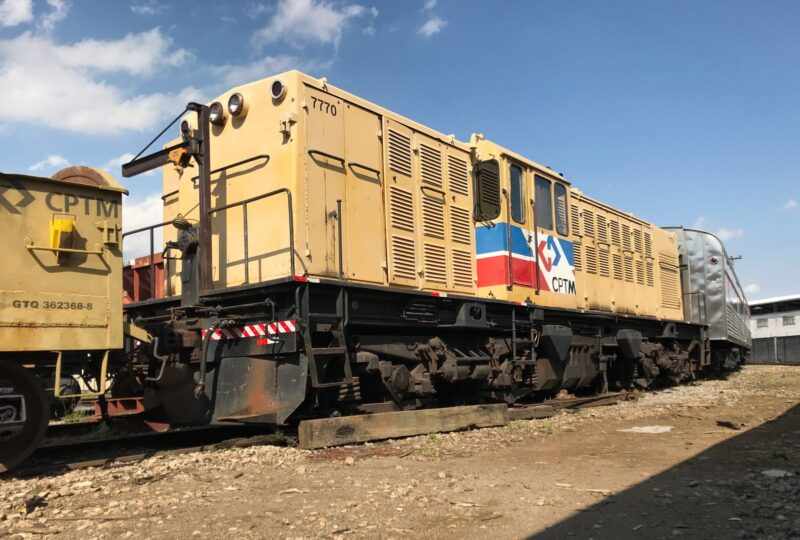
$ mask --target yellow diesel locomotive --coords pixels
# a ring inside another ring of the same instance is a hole
[[[559,173],[476,134],[466,142],[438,132],[301,72],[291,71],[231,89],[209,104],[190,103],[180,118],[179,137],[160,150],[122,166],[126,178],[163,166],[164,222],[124,234],[124,241],[143,234],[165,265],[156,273],[156,257],[151,256],[150,290],[165,291],[161,298],[138,299],[124,307],[125,348],[112,351],[103,370],[137,375],[147,415],[176,426],[230,423],[293,424],[301,419],[462,403],[548,399],[561,391],[588,393],[685,381],[705,371],[734,368],[744,360],[750,345],[744,296],[724,247],[712,234],[688,229],[666,230],[584,195]],[[0,339],[1,358],[17,358]],[[6,376],[7,395],[23,395]]]

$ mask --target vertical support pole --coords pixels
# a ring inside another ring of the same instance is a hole
[[[198,105],[193,109],[197,112],[199,143],[197,158],[199,163],[199,212],[200,216],[199,231],[199,279],[200,291],[211,289],[211,269],[212,265],[211,248],[211,188],[210,133],[209,108],[204,105]]]
[[[154,246],[154,227],[150,227],[149,232],[149,251],[150,273],[150,298],[155,300],[156,296],[155,269]]]

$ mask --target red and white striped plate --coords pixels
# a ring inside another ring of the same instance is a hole
[[[297,331],[296,320],[284,320],[269,323],[265,322],[249,324],[237,327],[221,328],[215,330],[210,339],[215,341],[230,339],[266,338],[265,345],[277,342],[268,338],[272,335],[294,333]],[[208,329],[204,329],[201,333],[204,338],[208,332]]]

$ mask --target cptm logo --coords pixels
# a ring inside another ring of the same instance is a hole
[[[576,288],[574,270],[573,244],[569,241],[561,239],[548,234],[545,238],[539,237],[539,243],[536,250],[537,254],[537,264],[541,277],[543,277],[548,289],[553,292],[576,295]]]

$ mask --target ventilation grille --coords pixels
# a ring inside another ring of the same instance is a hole
[[[575,236],[581,236],[582,234],[580,226],[580,212],[577,205],[571,205],[571,214],[572,230]]]
[[[654,266],[652,260],[648,260],[646,263],[646,281],[648,287],[654,287]]]
[[[393,185],[390,190],[390,208],[391,222],[393,227],[413,232],[414,230],[414,219],[413,196],[411,193]]]
[[[472,236],[471,231],[471,224],[470,213],[468,210],[457,207],[451,207],[450,214],[451,236],[452,240],[464,244],[470,245]]]
[[[640,285],[644,285],[644,272],[643,263],[640,259],[635,261],[636,273],[636,282]]]
[[[420,163],[422,183],[440,190],[442,189],[442,164],[440,151],[424,144],[420,144]]]
[[[579,239],[573,242],[574,270],[576,271],[582,271],[582,243]]]
[[[601,215],[597,215],[597,238],[599,242],[608,244],[608,236],[607,221],[605,216]]]
[[[585,250],[586,266],[586,271],[591,274],[597,274],[597,259],[596,248],[592,246],[586,246]]]
[[[424,235],[433,238],[444,239],[445,230],[444,219],[444,203],[440,199],[429,197],[423,195],[422,200],[423,228]]]
[[[589,237],[594,237],[594,214],[588,210],[583,210],[583,226],[584,234]]]
[[[452,192],[468,196],[469,194],[469,179],[467,165],[466,161],[452,156],[448,156],[449,187]]]
[[[633,264],[633,260],[632,256],[626,255],[624,259],[624,265],[625,281],[631,283],[635,282],[634,281]]]
[[[453,281],[456,287],[472,288],[474,284],[472,265],[472,256],[470,252],[456,250],[452,250],[452,265]]]
[[[392,264],[395,277],[405,279],[412,280],[416,280],[415,259],[415,245],[414,240],[394,235],[392,238]]]
[[[424,244],[424,263],[425,279],[428,281],[446,284],[447,278],[445,248],[442,246],[431,244]]]
[[[635,229],[633,232],[634,251],[641,254],[643,252],[642,247],[642,234],[641,230]]]
[[[615,280],[623,281],[622,257],[618,254],[613,254],[613,271],[614,275],[613,276]]]
[[[679,276],[678,271],[674,268],[666,267],[661,265],[661,302],[663,307],[674,309],[678,309],[681,307],[679,289]]]
[[[620,245],[620,229],[619,222],[615,220],[611,220],[610,225],[612,245],[619,247]]]
[[[604,277],[609,277],[609,253],[606,249],[600,248],[598,252],[599,274]]]
[[[652,241],[651,234],[645,231],[644,236],[644,253],[646,258],[652,258]]]
[[[631,249],[630,226],[626,224],[622,224],[622,248],[627,251],[630,251]]]
[[[410,138],[390,129],[389,134],[388,155],[389,153],[389,164],[391,169],[403,175],[410,177],[412,172],[411,165],[411,142]]]
[[[661,261],[664,265],[677,267],[679,261],[677,256],[669,253],[661,252],[659,255]]]
[[[500,192],[499,167],[496,161],[483,162],[479,164],[478,172],[479,178],[479,188],[476,195],[479,200],[479,209],[481,209],[481,219],[493,219],[499,215],[500,209]]]

